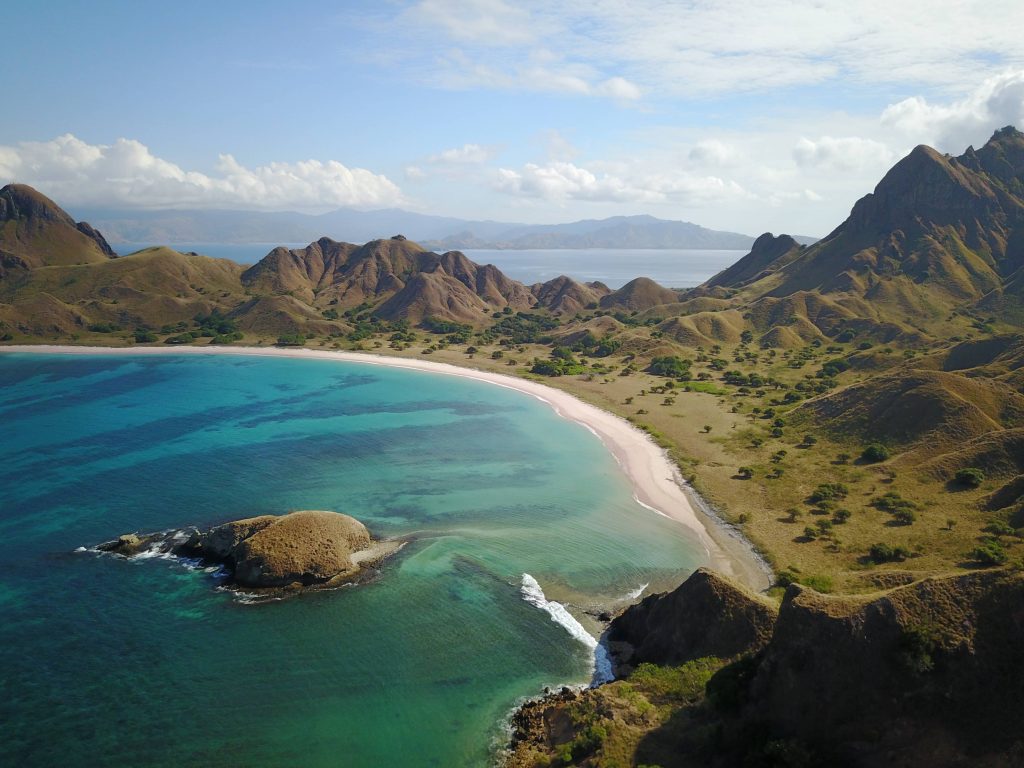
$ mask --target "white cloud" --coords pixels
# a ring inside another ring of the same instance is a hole
[[[406,179],[414,181],[424,179],[427,175],[425,171],[421,167],[414,165],[409,165],[404,168],[404,175]]]
[[[928,143],[943,151],[960,154],[969,144],[981,146],[995,130],[1009,124],[1024,128],[1024,69],[1015,69],[987,78],[964,98],[947,104],[931,103],[919,96],[906,99],[889,106],[882,114],[883,125],[897,129],[912,137],[916,143]]]
[[[48,142],[21,142],[16,146],[0,146],[0,177],[36,186],[65,204],[112,205],[149,208],[198,206],[267,209],[321,209],[341,205],[362,206],[398,204],[403,199],[400,189],[386,177],[361,168],[350,168],[337,161],[276,162],[248,169],[229,154],[220,155],[215,176],[187,170],[155,155],[141,142],[121,138],[111,145],[91,145],[68,133]]]
[[[693,163],[706,166],[730,166],[736,162],[738,155],[736,148],[717,139],[708,139],[697,142],[690,150],[687,158]]]
[[[428,161],[435,164],[448,165],[481,165],[488,161],[495,153],[492,149],[473,143],[467,143],[460,147],[446,149],[439,153],[429,157]]]
[[[858,170],[874,167],[886,167],[893,159],[893,153],[883,144],[875,140],[857,137],[834,138],[829,136],[822,136],[816,141],[804,137],[799,139],[792,153],[797,164],[802,167],[816,167],[825,170],[841,171]]]
[[[836,79],[864,83],[911,84],[916,87],[963,88],[981,80],[996,66],[1024,65],[1024,4],[1011,0],[865,0],[779,0],[761,4],[738,0],[691,3],[666,3],[661,0],[564,0],[558,3],[524,0],[513,5],[499,0],[423,0],[403,15],[397,26],[407,55],[420,59],[419,76],[444,87],[494,87],[573,92],[625,101],[645,95],[716,95],[825,83]],[[447,41],[459,46],[463,66],[433,53]],[[546,76],[531,79],[531,70]]]
[[[542,165],[528,163],[519,171],[502,168],[498,172],[496,187],[499,191],[516,196],[557,201],[572,200],[598,202],[661,203],[674,200],[692,202],[743,196],[747,194],[737,183],[710,176],[704,177],[677,174],[621,175],[610,173],[597,173],[569,162],[555,161]]]
[[[639,87],[633,83],[622,77],[616,76],[604,81],[600,83],[591,90],[598,95],[608,96],[615,99],[624,100],[635,100],[641,98],[642,93]]]
[[[438,27],[455,40],[489,46],[516,46],[531,42],[536,35],[531,26],[530,15],[526,10],[499,0],[422,0],[407,13],[408,20]]]

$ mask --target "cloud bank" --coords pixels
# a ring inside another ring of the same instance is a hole
[[[981,80],[995,66],[1024,65],[1024,4],[999,0],[873,0],[781,0],[761,4],[738,0],[670,4],[659,0],[565,0],[555,4],[531,0],[419,0],[398,16],[396,25],[409,56],[418,60],[417,75],[441,87],[510,89],[572,93],[629,102],[646,95],[707,95],[759,92],[767,89],[818,85],[838,80],[875,84],[910,83],[926,88],[964,88]]]
[[[229,154],[220,154],[214,175],[186,170],[153,154],[148,147],[137,141],[122,138],[110,145],[91,145],[68,133],[51,141],[19,143],[15,146],[0,146],[0,182],[13,181],[35,185],[64,204],[150,208],[212,207],[273,210],[296,209],[314,210],[340,206],[391,206],[402,202],[401,189],[386,177],[361,168],[350,168],[337,161],[276,162],[248,169]]]

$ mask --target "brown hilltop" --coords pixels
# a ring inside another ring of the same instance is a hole
[[[477,265],[460,252],[432,253],[401,236],[357,246],[323,238],[305,248],[292,250],[277,248],[242,275],[242,282],[251,293],[269,295],[288,294],[321,308],[338,307],[343,309],[376,303],[375,314],[388,319],[406,319],[417,321],[429,316],[477,324],[485,313],[510,307],[517,310],[528,309],[537,302],[525,286],[509,278],[492,265]]]
[[[927,440],[931,451],[942,445],[953,445],[996,430],[1024,426],[1024,395],[1009,390],[1000,382],[981,377],[971,378],[948,372],[916,370],[904,370],[883,374],[807,402],[793,412],[794,421],[806,419],[837,433],[899,446]]]
[[[116,256],[102,235],[85,222],[77,223],[54,202],[31,187],[19,184],[10,184],[0,189],[0,278],[11,269],[26,269],[44,266],[92,263],[101,263]]]
[[[612,643],[626,644],[625,660],[634,665],[649,663],[672,666],[710,656],[728,659],[759,650],[768,643],[777,614],[775,606],[743,589],[712,571],[701,567],[673,592],[647,596],[639,603],[628,608],[612,622],[608,636]]]
[[[649,278],[643,277],[638,277],[600,299],[600,307],[608,309],[645,310],[656,306],[673,303],[679,300],[678,293],[661,286]]]
[[[789,235],[782,234],[777,237],[769,232],[762,235],[756,239],[749,253],[734,264],[713,277],[704,285],[708,288],[723,286],[737,287],[765,276],[768,269],[777,270],[794,258],[801,249],[800,244]]]
[[[597,282],[588,284],[580,283],[565,275],[561,275],[547,282],[534,284],[530,290],[540,304],[555,312],[562,312],[568,314],[573,314],[600,301],[600,299],[610,293],[607,287]]]

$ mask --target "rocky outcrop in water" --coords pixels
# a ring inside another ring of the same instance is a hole
[[[379,561],[398,548],[398,542],[373,540],[363,524],[350,516],[330,511],[299,511],[280,516],[266,515],[231,522],[205,530],[191,529],[146,535],[127,534],[98,546],[99,550],[130,557],[149,550],[187,557],[198,558],[205,562],[221,564],[229,571],[234,585],[249,589],[292,589],[339,584],[357,578],[364,568]]]

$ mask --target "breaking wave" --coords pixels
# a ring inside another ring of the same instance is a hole
[[[552,620],[563,628],[575,639],[593,651],[593,662],[594,668],[592,686],[613,680],[612,665],[607,649],[580,624],[561,603],[548,600],[536,579],[525,572],[522,576],[521,593],[524,600],[549,614]]]

